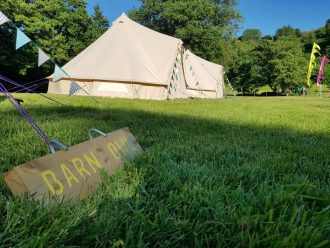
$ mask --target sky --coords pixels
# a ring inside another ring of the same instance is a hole
[[[239,35],[247,28],[257,28],[265,35],[274,35],[277,29],[286,25],[290,25],[295,28],[298,28],[302,31],[309,31],[324,26],[327,19],[330,19],[330,0],[239,0],[238,8],[244,17],[244,21],[241,26],[241,31],[237,34]],[[141,5],[138,0],[87,0],[90,12],[95,4],[99,4],[111,24],[122,12],[126,13],[133,8],[137,8]]]

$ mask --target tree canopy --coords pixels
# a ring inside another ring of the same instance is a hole
[[[299,29],[297,29],[293,28],[289,25],[278,29],[275,34],[275,37],[278,38],[288,37],[292,37],[296,38],[300,36],[301,33]]]
[[[262,34],[260,30],[258,29],[246,29],[243,33],[241,37],[241,38],[243,41],[254,40],[260,40],[262,38]]]
[[[233,86],[236,90],[245,94],[256,91],[261,87],[267,85],[275,92],[281,90],[282,92],[286,92],[290,90],[296,85],[304,86],[306,83],[305,74],[307,69],[308,60],[303,51],[303,46],[299,38],[282,38],[275,41],[270,39],[254,40],[244,40],[235,42],[235,47],[228,48],[224,48],[225,52],[230,49],[237,52],[232,52],[236,58],[235,62],[230,64],[227,68],[229,77]]]
[[[20,28],[48,54],[59,64],[64,64],[79,53],[101,35],[108,28],[108,23],[102,12],[98,6],[95,7],[93,16],[88,16],[85,0],[35,0],[31,1],[19,0],[2,0],[0,3],[0,9],[4,13]],[[16,52],[14,48],[16,33],[15,29],[9,24],[1,25],[0,34],[4,42],[0,42],[0,48],[2,52],[0,58],[0,69],[7,72],[12,78],[18,78],[17,74],[24,75],[29,74],[29,78],[33,78],[32,74],[36,77],[47,76],[35,67],[36,48],[28,44]],[[46,64],[44,70],[49,70]]]
[[[287,92],[298,86],[307,88],[306,79],[309,58],[314,41],[321,46],[321,51],[323,55],[329,55],[330,51],[330,20],[327,20],[324,26],[312,31],[308,31],[302,32],[298,29],[289,26],[285,26],[277,30],[275,36],[266,35],[260,40],[259,35],[257,30],[250,29],[246,30],[240,38],[240,43],[237,39],[227,42],[222,42],[222,47],[220,55],[217,61],[225,66],[229,78],[233,86],[236,90],[245,94],[253,92],[257,90],[264,85],[268,85],[275,92]],[[325,69],[325,78],[324,83],[330,86],[330,69],[328,65]],[[312,78],[315,82],[319,71],[317,67],[313,72]],[[318,65],[323,56],[317,56],[317,63]]]

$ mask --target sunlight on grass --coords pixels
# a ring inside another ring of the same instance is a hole
[[[156,101],[109,99],[99,99],[100,104],[96,105],[90,98],[53,96],[70,107],[58,106],[34,95],[18,95],[25,101],[24,106],[49,136],[71,146],[87,140],[87,131],[93,127],[108,132],[128,126],[145,151],[144,155],[129,163],[112,177],[105,175],[97,190],[86,200],[77,204],[62,203],[51,207],[26,200],[14,200],[0,179],[0,240],[4,246],[83,246],[118,247],[122,246],[205,247],[328,247],[330,234],[330,99],[307,97],[248,98],[236,97],[220,100],[196,100]],[[1,101],[0,118],[1,130],[0,173],[16,165],[47,154],[47,147],[28,125],[14,110],[7,101]]]

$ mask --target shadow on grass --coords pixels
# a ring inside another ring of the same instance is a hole
[[[116,109],[70,108],[40,108],[28,109],[50,136],[58,138],[66,144],[73,145],[87,140],[87,130],[94,127],[107,132],[128,126],[146,152],[143,156],[126,165],[124,169],[113,176],[106,176],[99,188],[91,197],[74,207],[66,206],[47,208],[36,211],[36,207],[12,199],[3,187],[0,200],[1,220],[0,238],[9,246],[30,242],[36,244],[39,237],[47,236],[42,244],[53,246],[67,245],[84,246],[119,247],[124,244],[128,247],[137,246],[190,247],[240,246],[245,248],[249,243],[253,246],[313,246],[325,241],[330,234],[327,224],[330,216],[326,209],[330,205],[329,190],[329,170],[330,158],[327,153],[330,149],[330,141],[328,137],[298,132],[292,130],[240,124],[185,116]],[[22,222],[29,223],[28,230],[22,230]],[[27,137],[26,143],[34,142],[33,135]],[[39,227],[45,223],[50,223],[46,230]],[[16,213],[21,221],[14,224]],[[17,210],[15,214],[9,207],[14,205]],[[58,233],[63,229],[67,230],[60,237]],[[1,154],[1,156],[15,156],[15,154]]]

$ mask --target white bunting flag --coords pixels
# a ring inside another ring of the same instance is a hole
[[[66,76],[66,73],[57,65],[55,65],[55,68],[53,76],[53,82],[55,82]]]
[[[16,50],[23,46],[31,41],[30,38],[25,35],[21,30],[17,28],[16,46]]]
[[[0,10],[0,25],[1,25],[9,21],[9,20]]]
[[[46,53],[44,52],[39,48],[38,49],[38,67],[39,67],[43,64],[50,59]]]

